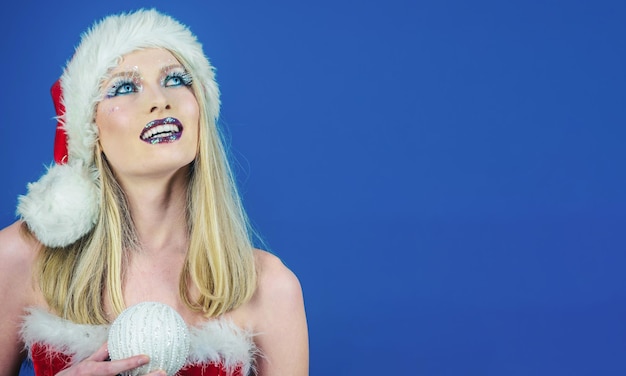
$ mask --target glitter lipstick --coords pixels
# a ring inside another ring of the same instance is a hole
[[[154,120],[146,124],[140,135],[140,139],[145,142],[151,144],[170,143],[176,141],[181,137],[184,128],[178,119],[171,117],[166,117],[168,118]]]

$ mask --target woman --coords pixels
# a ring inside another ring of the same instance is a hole
[[[55,89],[60,127],[55,144],[55,165],[20,198],[18,212],[22,219],[0,232],[2,303],[0,307],[0,361],[3,376],[15,374],[27,351],[38,375],[115,375],[147,363],[149,359],[144,355],[109,361],[106,340],[108,325],[126,308],[147,300],[169,304],[183,317],[194,339],[182,375],[255,374],[264,375],[308,375],[308,339],[302,294],[298,280],[275,256],[252,247],[246,220],[216,127],[219,110],[219,93],[212,68],[195,37],[183,24],[154,10],[140,10],[132,13],[109,16],[87,30]]]

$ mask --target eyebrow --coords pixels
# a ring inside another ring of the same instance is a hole
[[[170,64],[172,65],[165,66],[160,70],[163,72],[167,72],[173,69],[178,68],[182,69],[186,71],[186,69],[183,65],[179,64]]]
[[[102,81],[102,85],[105,86],[112,82],[115,78],[120,77],[138,77],[141,75],[135,70],[125,70],[127,71],[122,71],[105,78],[106,79]]]
[[[103,82],[103,84],[108,84],[114,79],[118,77],[130,77],[137,76],[142,77],[138,70],[133,69],[131,70],[127,70],[116,73],[106,78]],[[161,72],[164,73],[178,68],[182,69],[186,71],[186,69],[183,65],[179,64],[171,64],[161,68]]]

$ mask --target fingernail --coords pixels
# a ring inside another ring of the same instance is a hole
[[[138,365],[143,365],[148,363],[149,361],[149,357],[147,356],[141,356],[138,360]]]

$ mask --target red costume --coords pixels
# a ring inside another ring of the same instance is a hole
[[[84,325],[65,320],[39,309],[31,309],[25,318],[22,330],[22,337],[29,350],[36,376],[53,376],[69,366],[86,358],[96,351],[107,339],[109,325]],[[186,365],[175,375],[182,376],[247,376],[251,371],[256,350],[251,333],[241,329],[227,319],[211,319],[199,326],[189,327],[191,342],[190,352]]]

